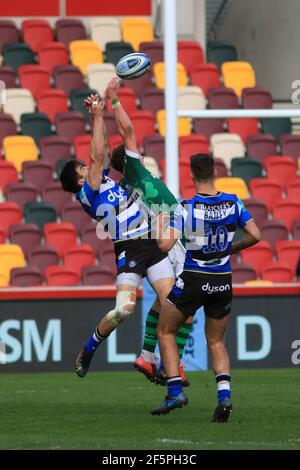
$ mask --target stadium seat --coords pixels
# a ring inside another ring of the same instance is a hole
[[[246,184],[244,180],[240,178],[226,177],[228,178],[216,178],[215,181],[215,186],[217,191],[221,191],[227,193],[233,193],[237,195],[239,199],[246,199],[249,197],[249,193]]]
[[[12,268],[10,272],[10,285],[13,287],[31,287],[42,286],[44,281],[43,276],[39,269],[36,267],[23,267],[21,268]]]
[[[56,221],[56,212],[53,206],[50,204],[42,202],[37,202],[33,203],[29,203],[25,205],[24,216],[25,214],[25,223],[35,223],[39,228],[42,233],[43,227],[47,223]]]
[[[75,40],[85,40],[87,36],[84,25],[82,21],[78,19],[60,19],[56,21],[56,36],[58,41],[63,43],[67,48],[71,42]]]
[[[116,280],[115,274],[108,268],[97,266],[84,266],[82,270],[82,277],[83,285],[88,286],[114,285]]]
[[[5,189],[5,194],[7,202],[15,202],[23,210],[25,204],[31,202],[36,202],[38,195],[38,190],[30,183],[19,182],[13,183],[7,185]]]
[[[144,159],[144,165],[146,169],[152,173],[155,177],[160,178],[162,175],[159,167],[158,164],[154,158],[149,156],[145,156]]]
[[[179,137],[184,136],[189,136],[191,133],[191,120],[188,118],[184,118],[180,117],[178,118],[177,119],[178,131],[178,135]],[[166,112],[165,110],[161,110],[157,112],[157,116],[158,128],[160,135],[165,136],[166,136]]]
[[[83,76],[78,66],[70,65],[58,65],[54,67],[53,72],[54,81],[57,88],[62,89],[68,97],[70,95],[71,91],[81,89],[86,87]]]
[[[231,160],[235,157],[243,157],[245,153],[245,148],[241,139],[239,135],[235,134],[225,133],[221,133],[217,134],[213,134],[210,139],[211,146],[213,155],[216,157],[222,158],[229,169],[231,164]]]
[[[287,134],[283,134],[285,135],[281,135],[279,140],[280,142],[281,149],[281,153],[284,155],[288,155],[292,157],[297,161],[300,155],[300,137],[299,135]]]
[[[163,136],[157,135],[152,135],[154,136],[149,136],[144,138],[143,142],[143,146],[145,154],[148,155],[152,156],[158,163],[165,158],[165,139]]]
[[[71,154],[71,150],[69,141],[59,136],[55,135],[48,137],[42,137],[39,142],[40,151],[42,158],[42,160],[46,161],[51,164],[52,168],[54,169],[58,159],[64,159],[68,160],[72,158]]]
[[[105,48],[106,62],[111,63],[116,66],[120,59],[126,55],[127,55],[134,52],[132,45],[128,42],[118,41],[111,41],[107,43],[106,44]]]
[[[137,111],[129,115],[133,125],[135,132],[137,143],[140,148],[143,142],[144,137],[149,136],[155,134],[155,122],[153,114],[147,111]]]
[[[292,229],[292,234],[295,240],[300,240],[300,220],[297,220],[293,222]]]
[[[265,220],[260,226],[261,235],[263,240],[267,240],[272,247],[274,253],[275,255],[275,250],[276,242],[280,240],[288,240],[288,229],[285,224],[281,221],[272,219],[273,220]]]
[[[86,122],[81,112],[75,111],[70,112],[65,112],[56,114],[55,123],[57,134],[60,138],[64,138],[69,144],[73,143],[74,138],[80,135],[84,135],[86,131]]]
[[[127,88],[123,87],[118,90],[118,98],[122,104],[122,105],[126,110],[127,113],[131,113],[137,111],[136,98],[134,91],[130,88]],[[107,100],[106,105],[108,111],[112,112],[112,108],[109,100],[108,102]]]
[[[21,65],[18,70],[20,80],[20,84],[22,88],[26,88],[32,93],[33,97],[37,100],[41,92],[50,87],[50,74],[46,69],[39,65]]]
[[[16,25],[13,21],[9,20],[0,20],[0,53],[2,50],[2,48],[4,44],[9,43],[18,43],[19,39],[19,34]]]
[[[17,171],[13,163],[5,161],[0,159],[0,190],[5,190],[6,185],[18,182],[18,176]]]
[[[95,17],[91,18],[90,24],[91,28],[91,40],[96,41],[101,49],[104,50],[107,43],[114,41],[121,41],[121,33],[119,21],[116,17],[105,17]]]
[[[1,150],[3,138],[7,136],[14,135],[16,135],[17,131],[17,130],[16,124],[12,116],[3,112],[0,112],[0,148]]]
[[[3,106],[4,112],[10,114],[13,118],[16,124],[20,124],[21,116],[24,113],[31,113],[35,111],[35,103],[32,95],[30,91],[25,89],[17,89],[6,89],[6,102]]]
[[[261,120],[261,124],[262,132],[266,134],[270,134],[278,141],[281,135],[286,134],[290,134],[292,130],[291,118],[262,118]]]
[[[139,80],[122,80],[122,83],[124,87],[128,87],[132,89],[137,97],[139,97],[143,94],[146,89],[153,86],[152,79],[153,76],[151,70],[137,79]]]
[[[100,96],[104,96],[105,88],[106,90],[107,85],[110,81],[116,74],[114,65],[110,63],[96,63],[94,64],[92,63],[87,65],[87,81],[89,88],[96,89]]]
[[[265,267],[268,263],[272,262],[272,250],[270,244],[266,241],[262,240],[256,244],[246,249],[241,251],[240,254],[242,261],[252,266],[255,270],[258,276],[260,277],[262,276],[262,272]]]
[[[276,142],[274,138],[269,134],[256,134],[248,137],[247,142],[247,153],[248,155],[257,159],[263,164],[265,157],[272,155],[276,155],[277,151]]]
[[[228,132],[230,133],[237,134],[240,136],[244,143],[246,142],[249,136],[257,134],[259,131],[259,127],[258,120],[254,118],[228,118],[227,120],[227,124]]]
[[[42,190],[42,197],[43,201],[51,204],[55,209],[58,216],[60,216],[63,208],[71,199],[71,194],[63,190],[60,182],[56,182],[52,181],[45,185]]]
[[[232,282],[235,283],[244,283],[248,281],[255,280],[256,280],[256,272],[254,268],[250,265],[246,263],[241,263],[243,262],[237,263],[233,262],[231,263],[232,275]]]
[[[130,43],[135,51],[139,51],[140,42],[153,41],[154,35],[153,28],[149,20],[145,18],[140,17],[138,18],[124,18],[120,20],[121,31],[123,40]]]
[[[190,180],[185,182],[183,180],[181,183],[181,188],[180,195],[181,193],[181,198],[185,200],[190,199],[194,197],[196,193],[195,184],[193,183],[194,182]]]
[[[300,178],[298,178],[293,181],[291,181],[287,188],[287,196],[290,201],[300,202]]]
[[[5,64],[11,66],[16,73],[21,65],[28,64],[35,64],[35,55],[31,48],[25,43],[8,43],[3,46],[3,56]]]
[[[69,46],[71,63],[79,67],[83,75],[86,76],[87,74],[87,65],[92,64],[103,63],[103,55],[101,50],[98,45],[95,41],[87,40],[77,40],[71,42]]]
[[[239,158],[233,158],[231,161],[231,173],[232,177],[238,177],[243,179],[249,187],[249,181],[254,178],[259,178],[263,176],[263,167],[261,163],[257,160],[253,158],[249,157],[243,157]]]
[[[287,226],[289,231],[291,232],[294,221],[299,220],[300,218],[300,202],[291,201],[288,199],[283,200],[283,201],[276,204],[273,209],[273,216],[275,219],[282,220]]]
[[[41,92],[37,101],[38,109],[39,111],[47,114],[51,122],[54,123],[57,113],[68,112],[68,99],[64,91],[56,88],[57,89],[47,89]]]
[[[281,184],[275,181],[270,180],[266,178],[255,178],[250,180],[249,185],[251,193],[254,198],[262,199],[267,206],[268,210],[271,212],[276,204],[281,201],[282,197],[282,188]]]
[[[37,19],[32,20],[24,20],[21,25],[22,33],[24,42],[28,44],[34,52],[38,52],[39,48],[45,43],[53,41],[53,32],[51,27],[48,21]]]
[[[4,82],[5,84],[6,89],[11,88],[15,88],[16,86],[16,78],[15,73],[12,67],[8,65],[3,65],[1,66],[0,67],[0,80]]]
[[[140,52],[147,54],[150,57],[152,66],[156,63],[159,62],[164,62],[164,45],[162,41],[146,41],[148,42],[144,42],[140,43],[140,47],[139,48]]]
[[[242,104],[243,108],[248,109],[267,109],[272,108],[273,104],[272,103],[272,97],[271,93],[267,90],[261,87],[253,87],[249,88],[244,88],[242,91]]]
[[[19,267],[25,267],[25,260],[24,255],[20,246],[12,244],[2,244],[0,247],[0,258],[1,272],[4,277],[6,285],[8,284],[10,277],[10,272],[12,268]]]
[[[268,178],[281,184],[281,186],[286,188],[289,184],[292,181],[296,178],[297,174],[297,167],[296,163],[292,157],[286,156],[269,156],[265,158],[264,163],[266,170]]]
[[[0,226],[0,244],[4,244],[6,239],[6,234],[4,229]]]
[[[238,56],[236,48],[232,45],[224,42],[218,41],[210,42],[207,45],[207,61],[216,64],[220,68],[224,62],[230,62],[238,60]]]
[[[77,271],[73,268],[68,266],[50,265],[45,270],[45,278],[48,286],[57,287],[77,286],[80,282],[80,277]]]
[[[50,265],[59,264],[59,256],[55,248],[51,246],[45,245],[39,245],[32,247],[28,254],[28,262],[29,266],[35,266],[44,274],[46,267]]]
[[[179,153],[181,161],[190,161],[190,157],[197,153],[209,153],[208,142],[205,136],[192,134],[189,136],[183,136],[179,138]]]
[[[278,257],[279,261],[282,262],[286,263],[295,270],[300,258],[300,241],[298,240],[281,240],[276,243],[276,250]]]
[[[29,253],[34,247],[39,245],[41,240],[41,235],[38,226],[35,224],[26,224],[20,223],[22,224],[16,224],[10,225],[9,230],[9,236],[11,243],[18,245],[21,247],[24,254],[27,258]]]
[[[259,199],[255,199],[253,198],[251,199],[244,200],[244,202],[245,206],[251,215],[258,226],[259,227],[261,227],[264,222],[268,220],[268,210],[266,205],[264,201]]]
[[[59,176],[68,160],[66,159],[62,159],[58,158],[55,165],[55,170],[57,175]]]
[[[21,222],[22,216],[20,208],[17,203],[13,202],[2,202],[4,203],[0,203],[0,217],[2,230],[4,230],[5,234],[8,234],[9,229],[10,225],[15,224],[17,224]]]
[[[160,110],[165,108],[165,96],[164,91],[163,89],[159,89],[156,87],[150,87],[145,89],[140,98],[141,102],[141,106],[143,110],[146,110],[151,112],[155,115]]]
[[[76,158],[83,161],[84,163],[88,165],[90,161],[90,146],[92,138],[91,135],[84,135],[80,136],[76,136],[74,139],[74,146]]]
[[[201,110],[206,109],[206,99],[202,91],[199,87],[193,86],[188,86],[184,87],[179,87],[177,94],[177,110]]]
[[[104,111],[104,121],[107,133],[107,135],[114,135],[118,134],[118,130],[115,118],[113,113],[108,111]]]
[[[123,139],[120,134],[113,134],[108,137],[108,143],[110,151],[111,153],[113,149],[123,144]]]
[[[192,68],[204,62],[204,53],[201,45],[196,41],[178,41],[177,46],[177,58],[178,62],[183,64],[187,73],[190,75]]]
[[[61,222],[63,223],[49,223],[45,224],[44,229],[45,241],[47,245],[52,246],[56,249],[58,253],[60,258],[62,258],[65,251],[67,249],[71,246],[76,245],[77,241],[77,233],[75,228],[73,224],[69,223]]]
[[[112,242],[110,238],[104,240],[98,237],[99,231],[98,225],[102,227],[101,224],[96,224],[92,219],[81,228],[80,233],[81,239],[83,243],[91,246],[95,253],[98,253],[104,246],[104,244],[106,248],[112,248]],[[101,232],[101,236],[107,235],[107,232]]]
[[[209,139],[213,134],[223,133],[224,131],[224,122],[222,119],[214,118],[202,119],[204,118],[198,118],[193,120],[195,133],[198,134],[203,135]]]
[[[48,182],[52,181],[52,177],[53,173],[52,166],[47,162],[41,160],[32,162],[28,161],[23,162],[22,167],[23,177],[24,183],[31,183],[37,190],[39,194]]]
[[[54,67],[61,65],[68,65],[68,52],[64,44],[59,42],[47,42],[42,44],[39,48],[38,53],[39,64],[43,67],[48,71],[50,75],[52,75]]]
[[[102,267],[109,268],[112,273],[117,274],[117,270],[115,260],[115,253],[113,247],[109,249],[102,250],[99,252],[100,262],[100,267]]]
[[[64,260],[64,264],[67,266],[72,267],[77,270],[78,273],[81,273],[83,266],[91,265],[95,265],[95,254],[93,249],[87,244],[82,244],[78,245],[74,245],[70,247],[65,250],[63,256]]]
[[[216,88],[210,88],[208,92],[208,107],[212,109],[239,109],[239,103],[238,98],[233,89],[222,87]]]
[[[289,283],[293,282],[294,274],[295,271],[286,263],[282,262],[273,262],[266,265],[262,272],[262,280],[269,280],[275,283]]]
[[[165,62],[159,62],[153,65],[153,72],[156,85],[159,88],[164,89],[166,85],[165,80],[166,80],[165,73]],[[187,74],[183,64],[177,63],[177,86],[180,87],[186,87],[187,85]],[[196,85],[198,84],[194,84],[192,85]]]
[[[237,96],[241,97],[243,88],[247,88],[256,86],[256,81],[255,72],[252,66],[249,62],[233,61],[231,62],[224,62],[221,67],[223,77],[225,86],[234,89]]]
[[[223,160],[220,158],[215,157],[214,159],[214,163],[215,169],[217,173],[217,176],[221,178],[229,176],[228,175],[228,169]]]
[[[206,96],[208,96],[208,93],[211,88],[216,88],[221,86],[220,78],[218,69],[216,65],[211,63],[202,63],[204,64],[199,64],[193,67],[190,73],[191,83],[192,85],[200,87]]]
[[[37,160],[38,156],[37,149],[33,140],[32,137],[26,136],[8,136],[3,139],[3,147],[5,155],[6,160],[12,162],[15,166],[18,172],[20,172],[22,167],[22,162],[32,160]]]
[[[34,113],[23,113],[21,116],[21,131],[23,135],[32,137],[37,145],[41,137],[51,136],[52,132],[51,127],[51,123],[49,119],[47,114],[40,112]]]
[[[63,222],[68,222],[73,223],[77,231],[78,233],[82,227],[88,222],[90,222],[91,218],[90,217],[83,209],[78,201],[72,201],[65,206],[62,211],[62,217],[61,217]]]
[[[264,287],[273,286],[273,282],[268,280],[250,280],[252,281],[247,281],[245,282],[245,286],[250,287]]]
[[[89,121],[90,117],[88,113],[84,107],[84,101],[89,95],[93,94],[97,94],[97,91],[93,89],[83,88],[79,89],[76,89],[71,91],[70,95],[71,107],[74,111],[78,111],[82,113],[86,120]]]

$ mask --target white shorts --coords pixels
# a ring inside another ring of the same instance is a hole
[[[162,260],[154,265],[153,265],[146,270],[146,277],[151,285],[157,281],[167,278],[174,278],[174,270],[168,256]],[[136,273],[132,273],[122,272],[117,277],[117,287],[122,284],[126,284],[138,288],[142,280],[142,276]]]
[[[182,272],[186,254],[186,251],[179,239],[170,251],[169,250],[168,256],[173,268],[175,278],[177,278]]]

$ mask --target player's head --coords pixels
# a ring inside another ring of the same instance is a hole
[[[215,176],[215,171],[214,160],[212,156],[208,154],[202,153],[201,153],[190,156],[190,164],[192,176],[193,179],[198,182],[212,180]]]
[[[111,164],[113,168],[119,172],[123,173],[125,156],[125,148],[123,144],[122,144],[115,148],[114,148],[111,154]]]
[[[63,169],[60,175],[60,179],[63,189],[68,192],[75,193],[79,192],[85,181],[87,179],[89,167],[79,160],[70,160],[65,164]]]

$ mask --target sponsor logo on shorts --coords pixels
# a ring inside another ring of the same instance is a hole
[[[129,268],[133,268],[137,266],[137,262],[133,261],[130,261],[129,264]]]
[[[182,290],[183,290],[184,286],[184,282],[182,278],[178,277],[176,281],[176,287]]]
[[[203,285],[202,286],[202,290],[207,293],[210,294],[222,292],[230,291],[230,287],[231,288],[229,284],[218,286],[213,286],[208,283]]]

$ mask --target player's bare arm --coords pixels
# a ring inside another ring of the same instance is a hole
[[[239,241],[235,242],[232,243],[231,254],[232,254],[236,253],[253,245],[260,241],[261,237],[261,234],[259,229],[254,221],[255,220],[251,220],[243,227],[244,235]]]
[[[168,215],[162,212],[157,218],[157,243],[161,251],[166,252],[170,251],[173,247],[178,239],[181,237],[181,233],[177,230],[169,226],[169,221],[170,219]]]

